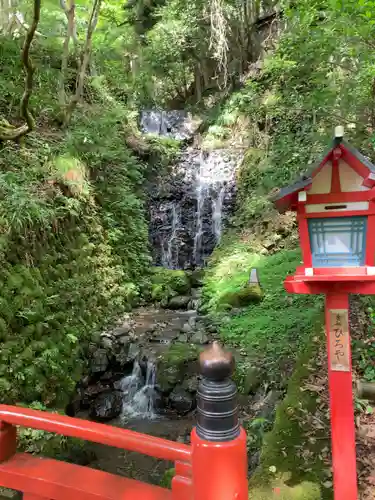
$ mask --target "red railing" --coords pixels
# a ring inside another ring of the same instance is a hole
[[[116,500],[123,499],[162,500],[167,499],[186,500],[192,497],[191,470],[191,448],[186,445],[128,430],[51,413],[16,407],[0,405],[0,486],[11,488],[24,492],[24,499],[31,500],[82,500],[101,499]],[[131,480],[88,468],[49,459],[45,459],[27,454],[16,453],[16,426],[23,426],[98,443],[141,453],[158,458],[175,462],[176,474],[172,482],[172,491]]]
[[[0,405],[0,486],[23,492],[23,500],[248,500],[246,434],[239,426],[236,399],[236,386],[230,379],[234,364],[233,358],[214,343],[211,350],[201,354],[200,362],[203,379],[197,396],[198,402],[197,410],[199,433],[194,428],[191,434],[191,447],[178,443],[128,430],[51,413],[4,405]],[[85,467],[23,453],[17,453],[17,426],[24,426],[141,453],[158,458],[174,462],[175,472],[170,490]]]

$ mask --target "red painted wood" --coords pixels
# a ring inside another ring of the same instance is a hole
[[[340,175],[339,166],[339,161],[336,157],[334,151],[332,161],[332,168],[331,189],[331,194],[338,194],[338,193],[342,194],[341,191]]]
[[[292,276],[290,280],[287,278],[284,282],[284,288],[288,293],[305,294],[325,294],[330,293],[335,290],[339,292],[367,295],[375,295],[375,282],[363,283],[355,283],[357,282],[349,283],[345,282],[334,284],[330,282],[311,282],[294,280]]]
[[[146,484],[107,473],[102,471],[50,459],[39,458],[28,454],[18,454],[0,465],[0,484],[5,487],[25,492],[32,495],[40,496],[45,499],[58,500],[172,500],[172,492],[163,488]]]
[[[366,191],[344,192],[339,193],[317,194],[307,194],[307,204],[319,204],[344,203],[355,202],[368,201],[372,200],[375,196],[375,189],[371,189]]]
[[[175,475],[172,480],[172,500],[192,500],[192,492],[193,484],[191,479],[181,476]]]
[[[302,204],[298,209],[298,224],[300,243],[302,254],[302,256],[305,267],[312,267],[312,256],[311,252],[310,239],[308,227],[308,223],[305,214],[305,208]]]
[[[331,371],[330,366],[331,355],[330,348],[330,343],[328,340],[328,354],[330,403],[331,425],[331,432],[333,463],[334,489],[334,500],[357,500],[356,448],[355,441],[355,430],[352,385],[352,376],[351,371],[347,372]],[[326,329],[328,338],[330,327],[329,309],[349,309],[348,294],[333,293],[326,296]]]
[[[366,239],[366,247],[365,264],[369,266],[375,266],[375,214],[368,216],[367,226]],[[374,209],[375,203],[371,201],[371,208]]]
[[[367,177],[369,173],[369,169],[353,155],[350,151],[346,149],[344,145],[341,144],[340,146],[343,152],[343,160],[358,173],[361,177],[365,178]]]
[[[300,276],[295,277],[296,282],[298,279],[305,282],[323,282],[331,284],[334,284],[338,282],[348,282],[357,283],[364,282],[369,281],[367,282],[375,283],[375,277],[370,275],[363,275],[359,277],[355,274],[350,275],[346,274],[338,274],[333,276],[326,275]]]
[[[41,411],[4,405],[0,405],[0,421],[55,433],[66,436],[75,437],[81,439],[141,453],[161,459],[173,461],[177,460],[189,462],[191,457],[191,450],[189,446],[133,431],[123,429],[84,420]]]
[[[173,500],[192,500],[192,469],[191,464],[189,464],[177,461],[175,464],[175,475],[172,480],[172,496]]]
[[[362,276],[366,276],[368,275],[366,266],[360,266],[358,267],[346,267],[314,268],[314,275],[321,275],[330,278],[330,281],[334,281],[337,275],[357,276],[359,280]],[[295,272],[298,274],[305,275],[305,268],[300,268]],[[331,278],[334,277],[334,279]]]
[[[375,179],[372,179],[368,176],[370,176],[370,172],[367,177],[364,180],[362,184],[364,184],[362,185],[369,188],[373,188],[375,185]]]
[[[332,159],[332,150],[329,151],[329,152],[323,159],[319,165],[314,171],[311,175],[312,179],[313,178],[322,170],[326,163]]]
[[[0,421],[0,462],[6,460],[12,456],[16,453],[17,443],[17,434],[16,427],[10,424]]]
[[[194,428],[191,435],[192,451],[192,465],[194,473],[193,490],[193,500],[248,500],[247,464],[246,435],[243,428],[239,437],[233,441],[217,443],[205,441],[199,438]]]
[[[39,496],[40,495],[35,495],[27,493],[24,493],[23,496],[23,500],[52,500],[45,497]]]
[[[310,213],[306,214],[306,219],[313,218],[322,218],[343,217],[366,216],[375,214],[375,211],[372,209],[368,210],[348,211],[330,211]]]

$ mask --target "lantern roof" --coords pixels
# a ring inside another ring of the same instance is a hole
[[[282,213],[294,207],[298,201],[298,193],[303,190],[307,190],[312,183],[313,178],[332,157],[334,150],[340,148],[344,159],[364,180],[363,184],[371,188],[375,184],[375,165],[369,159],[364,156],[355,148],[343,139],[343,127],[336,127],[335,135],[328,148],[323,153],[322,157],[317,161],[310,165],[308,168],[295,183],[280,189],[277,193],[272,196],[271,199],[278,210]]]

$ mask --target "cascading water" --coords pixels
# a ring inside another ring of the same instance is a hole
[[[134,362],[132,374],[124,377],[120,381],[119,388],[123,393],[123,410],[122,412],[123,418],[137,418],[152,419],[156,417],[155,408],[155,404],[156,391],[155,387],[156,373],[156,367],[154,362],[150,360],[147,361],[146,372],[145,378],[143,376],[141,366],[137,360]]]
[[[176,203],[172,202],[166,206],[167,217],[171,220],[170,229],[170,236],[164,239],[162,243],[162,265],[168,268],[172,268],[178,267],[178,253],[179,249],[178,244],[178,231],[180,227],[180,222],[181,218],[180,207]]]
[[[216,245],[220,242],[223,225],[227,219],[233,205],[235,190],[235,173],[242,158],[242,152],[222,149],[206,152],[194,147],[188,147],[182,151],[179,162],[173,166],[171,174],[167,179],[163,178],[153,188],[151,207],[150,237],[154,253],[155,264],[174,269],[202,267]],[[145,132],[179,138],[187,132],[186,116],[180,112],[154,112],[143,113],[141,124]],[[167,133],[165,123],[169,123]]]

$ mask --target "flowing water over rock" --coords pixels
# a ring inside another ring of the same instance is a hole
[[[157,393],[155,388],[156,378],[156,364],[152,361],[147,359],[146,366],[146,374],[143,378],[142,370],[139,361],[135,359],[132,373],[122,378],[117,384],[118,388],[123,392],[123,403],[122,414],[124,419],[131,418],[155,419],[157,416],[155,409],[155,404],[157,397]]]
[[[183,150],[177,164],[173,167],[171,175],[160,177],[151,190],[150,223],[150,234],[155,264],[174,269],[184,269],[202,267],[216,245],[220,242],[223,226],[226,222],[232,210],[235,197],[235,173],[242,159],[241,152],[219,149],[207,152],[192,146]],[[166,112],[153,111],[142,115],[142,127],[145,132],[177,138],[185,137],[189,128],[186,117],[174,111]]]

